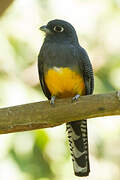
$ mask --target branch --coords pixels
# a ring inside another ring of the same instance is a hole
[[[73,121],[80,120],[88,118],[93,118],[103,116],[120,115],[120,92],[115,92],[113,93],[105,94],[101,94],[85,96],[80,97],[80,100],[76,102],[72,103],[71,104],[71,99],[62,99],[56,100],[55,105],[51,105],[48,101],[34,103],[16,106],[0,109],[0,134],[14,132],[22,131],[26,131],[30,130],[37,129],[52,127],[68,122]]]
[[[3,15],[3,14],[8,7],[10,6],[13,1],[14,0],[1,0],[0,3],[0,16]]]

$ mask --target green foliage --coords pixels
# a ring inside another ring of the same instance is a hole
[[[38,146],[41,151],[44,151],[46,146],[49,141],[49,137],[48,136],[44,130],[40,130],[36,131],[35,137],[37,146]]]
[[[26,68],[32,64],[34,62],[32,58],[33,56],[32,52],[33,50],[31,46],[30,48],[30,44],[27,43],[29,42],[23,41],[21,40],[14,37],[15,36],[10,36],[9,35],[8,40],[14,51],[15,55],[15,60],[17,65],[20,66],[21,71],[22,70]]]
[[[32,178],[34,180],[38,179],[42,177],[47,178],[49,177],[50,179],[53,178],[53,173],[50,166],[49,160],[46,156],[43,150],[41,150],[40,145],[43,148],[40,144],[41,143],[34,143],[32,152],[29,155],[29,153],[24,155],[20,155],[16,153],[13,147],[10,149],[9,153],[10,155],[13,159],[18,165],[21,171],[22,171],[30,175]],[[38,138],[37,137],[36,142],[37,142]],[[43,135],[43,137],[41,136],[43,139],[44,137]],[[38,141],[40,142],[40,140]],[[45,142],[44,143],[45,145]]]

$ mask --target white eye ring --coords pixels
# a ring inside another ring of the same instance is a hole
[[[63,32],[64,30],[64,28],[60,26],[55,26],[54,29],[55,32]]]

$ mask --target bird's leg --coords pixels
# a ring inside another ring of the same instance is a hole
[[[72,102],[76,101],[80,98],[80,94],[76,94],[72,99]]]
[[[55,103],[56,96],[52,96],[50,102],[51,105],[54,105]]]
[[[117,91],[117,97],[120,102],[120,91]]]

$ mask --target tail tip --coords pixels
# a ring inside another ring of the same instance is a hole
[[[86,171],[88,172],[75,172],[75,175],[81,177],[89,176],[89,172],[91,171]]]

